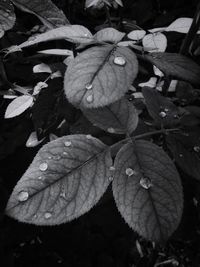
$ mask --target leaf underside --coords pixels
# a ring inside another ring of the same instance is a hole
[[[114,165],[116,169],[113,184],[113,193],[117,207],[122,216],[131,228],[147,239],[156,242],[163,242],[169,238],[169,237],[177,227],[180,221],[182,213],[183,203],[182,188],[178,172],[176,170],[172,161],[162,149],[151,143],[146,141],[136,141],[136,146],[129,143],[123,146],[116,157]],[[148,178],[152,185],[147,189],[141,186],[141,178]],[[129,177],[126,173],[127,168],[131,168],[133,172]]]
[[[138,63],[135,55],[132,51],[125,47],[116,47],[112,45],[108,45],[104,46],[90,48],[77,56],[69,65],[66,72],[64,80],[64,87],[66,96],[70,102],[76,106],[83,108],[95,108],[108,105],[120,99],[128,89],[137,75],[138,69]],[[117,57],[124,60],[124,65],[116,65],[113,60]],[[85,87],[91,83],[92,87],[90,91]]]
[[[97,139],[90,136],[80,135],[71,135],[59,138],[43,146],[38,153],[30,166],[15,187],[8,202],[6,210],[7,215],[23,222],[39,225],[54,225],[64,223],[78,217],[91,209],[98,201],[106,190],[110,182],[109,180],[110,172],[109,168],[112,164],[109,148]],[[20,197],[26,196],[28,192],[28,197],[26,201],[20,201]]]

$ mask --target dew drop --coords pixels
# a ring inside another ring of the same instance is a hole
[[[159,115],[161,118],[165,118],[167,116],[166,112],[162,111],[159,113]]]
[[[70,142],[72,141],[67,141],[63,144],[67,147],[70,147],[72,143]]]
[[[63,191],[60,195],[60,197],[65,198],[66,198],[66,193],[64,192]]]
[[[90,90],[94,87],[93,86],[92,84],[88,84],[84,87],[88,90]]]
[[[42,176],[40,176],[39,175],[38,180],[42,180]]]
[[[179,157],[183,157],[183,154],[179,154]]]
[[[108,169],[111,171],[115,171],[115,167],[113,166],[112,166]]]
[[[29,197],[29,193],[26,191],[21,191],[18,195],[18,200],[21,202],[26,201]]]
[[[60,160],[61,158],[61,156],[57,155],[53,158],[56,160]]]
[[[127,168],[125,172],[127,174],[125,175],[131,176],[135,173],[133,169],[129,168]]]
[[[116,65],[123,66],[126,64],[126,60],[122,57],[121,56],[117,56],[114,58],[114,62]]]
[[[115,129],[111,127],[110,127],[106,130],[110,133],[115,133]]]
[[[48,212],[47,211],[44,215],[45,219],[50,219],[52,217],[52,213]]]
[[[195,146],[194,145],[193,150],[198,153],[199,151],[200,153],[200,147],[199,146]]]
[[[86,100],[88,103],[92,103],[94,98],[93,99],[93,95],[88,95],[86,99]]]
[[[44,163],[41,163],[39,167],[40,170],[42,171],[46,171],[48,169],[48,165],[45,161]]]
[[[89,134],[87,135],[86,136],[87,139],[92,139],[92,135]]]
[[[107,179],[111,182],[115,179],[113,178],[115,177],[111,176]]]
[[[48,159],[52,159],[52,156],[48,156]]]
[[[144,177],[140,179],[140,185],[145,189],[149,189],[152,185],[152,183],[150,179],[146,177]]]
[[[67,155],[68,154],[65,150],[63,153],[63,155]]]

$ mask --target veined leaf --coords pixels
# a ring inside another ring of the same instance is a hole
[[[123,97],[122,99],[108,106],[102,107],[104,108],[92,109],[83,109],[83,112],[86,117],[96,126],[108,132],[118,134],[122,134],[127,133],[131,134],[136,128],[138,123],[138,115],[136,110],[132,103],[131,103]]]
[[[138,73],[138,64],[136,56],[132,51],[125,47],[116,47],[112,45],[105,45],[107,46],[93,47],[88,49],[76,57],[69,65],[66,72],[64,80],[64,88],[66,96],[71,103],[82,108],[95,108],[105,106],[120,99],[128,89]]]
[[[22,95],[24,96],[20,96],[14,99],[8,106],[5,113],[5,117],[6,119],[15,117],[21,114],[31,106],[33,102],[33,97],[29,95]]]
[[[35,15],[41,20],[43,24],[50,28],[54,28],[63,25],[69,24],[69,22],[63,12],[59,9],[49,0],[42,1],[40,0],[11,0],[13,4],[23,11],[34,14]]]
[[[188,81],[195,84],[200,84],[200,66],[194,62],[194,61],[187,57],[180,54],[174,53],[165,53],[153,52],[143,57],[150,62],[158,68],[168,76],[174,77],[180,80]]]
[[[125,33],[119,31],[113,28],[105,28],[97,32],[94,36],[95,39],[100,42],[107,42],[116,43],[120,41],[121,41],[121,40],[125,35]]]
[[[153,51],[160,52],[164,52],[166,50],[167,46],[167,40],[166,36],[162,33],[158,32],[159,33],[152,33],[145,35],[142,41],[142,43],[145,48],[149,48]]]
[[[192,18],[182,17],[184,18],[179,18],[177,19],[168,26],[168,27],[164,30],[168,32],[173,31],[181,33],[188,33],[189,30],[191,26],[193,20]]]
[[[147,141],[136,141],[135,145],[128,143],[121,148],[116,157],[114,165],[115,171],[113,185],[113,193],[117,207],[122,216],[131,228],[147,239],[156,242],[162,242],[167,240],[178,226],[181,218],[183,206],[183,198],[182,187],[179,175],[173,163],[166,153],[160,148],[154,144]]]
[[[1,34],[0,39],[3,36],[4,32],[5,31],[10,29],[14,26],[16,18],[14,11],[14,8],[10,0],[0,1],[0,36]]]
[[[127,36],[129,39],[137,41],[141,40],[145,35],[146,33],[146,31],[142,30],[134,30],[130,32]]]
[[[38,153],[30,166],[15,187],[9,200],[7,205],[6,214],[22,222],[30,223],[38,225],[52,225],[64,223],[80,216],[90,210],[100,199],[106,190],[110,182],[109,177],[111,172],[109,168],[112,164],[109,148],[97,139],[86,135],[72,135],[59,138],[43,146]]]

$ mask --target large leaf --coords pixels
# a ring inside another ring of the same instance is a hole
[[[38,153],[30,166],[15,187],[9,200],[7,205],[6,214],[20,221],[40,225],[52,225],[64,223],[80,216],[90,210],[98,201],[106,190],[110,182],[109,176],[111,172],[109,168],[112,164],[109,148],[97,139],[86,135],[72,135],[59,138],[45,145]]]
[[[185,135],[183,134],[171,134],[167,136],[167,144],[174,157],[176,162],[181,169],[190,176],[198,180],[200,180],[200,138],[199,140],[200,133],[200,129],[197,128],[195,132],[192,132]]]
[[[167,240],[177,227],[180,221],[182,213],[183,203],[182,187],[178,173],[173,163],[166,153],[162,149],[150,142],[146,141],[136,141],[135,145],[129,143],[123,146],[118,153],[115,160],[114,166],[116,170],[114,175],[113,188],[113,192],[116,204],[121,214],[130,227],[148,240],[158,242]]]
[[[50,0],[40,1],[42,0],[11,0],[15,6],[16,5],[20,10],[31,13],[35,15],[41,20],[43,24],[50,28],[54,28],[63,25],[69,24],[69,22],[62,11],[55,6]]]
[[[178,109],[169,98],[163,96],[154,88],[146,87],[146,86],[142,88],[143,97],[144,95],[146,105],[150,115],[155,121],[157,123],[164,126],[174,126],[178,124],[179,122],[179,111]]]
[[[96,126],[97,126],[102,129],[111,133],[121,134],[125,133],[129,133],[130,134],[136,129],[138,122],[138,115],[136,110],[132,103],[131,103],[123,97],[122,99],[108,106],[102,107],[104,108],[92,109],[84,109],[83,112],[90,121]]]
[[[88,49],[76,57],[69,65],[66,72],[64,80],[64,87],[66,95],[69,101],[76,106],[79,106],[83,108],[94,108],[108,105],[120,99],[128,89],[138,73],[138,63],[135,55],[132,51],[125,47],[118,47],[111,45],[105,45],[107,46],[93,47]]]
[[[15,15],[13,6],[10,1],[11,0],[0,1],[0,39],[4,32],[5,31],[10,29],[14,26],[16,18]]]
[[[112,28],[108,27],[110,28],[105,28],[97,32],[94,36],[95,39],[100,42],[107,42],[116,43],[120,41],[121,41],[121,40],[125,35],[125,33],[119,31],[113,28]]]
[[[156,52],[148,55],[144,56],[145,59],[149,61],[157,67],[168,76],[174,77],[181,80],[188,81],[195,84],[195,83],[200,84],[200,66],[193,61],[187,57],[176,53],[166,53]]]

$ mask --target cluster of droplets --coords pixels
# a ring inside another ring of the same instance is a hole
[[[152,187],[152,183],[150,179],[147,177],[142,177],[140,180],[140,185],[145,189],[150,189],[148,188]]]
[[[114,179],[114,175],[113,174],[110,176],[109,177],[108,179],[111,183]],[[110,166],[109,170],[113,173],[114,173],[115,169],[115,167],[114,166]]]

